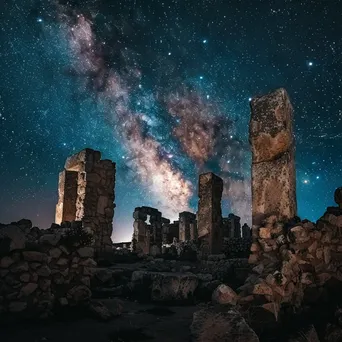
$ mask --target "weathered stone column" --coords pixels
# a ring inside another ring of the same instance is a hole
[[[196,215],[190,212],[186,212],[186,211],[179,214],[179,241],[189,241],[191,238],[191,231],[190,226],[196,219]]]
[[[223,188],[223,179],[210,172],[199,175],[199,186],[198,191],[199,195],[198,210],[198,220],[197,224],[198,228],[198,236],[200,239],[204,239],[208,241],[209,249],[209,253],[216,254],[222,251],[223,234],[222,229],[222,221],[221,200]]]
[[[112,248],[112,243],[111,238],[113,227],[112,228],[115,204],[114,203],[115,196],[114,192],[115,180],[115,164],[109,160],[101,160],[101,153],[88,148],[67,158],[64,168],[67,176],[77,174],[77,187],[76,210],[74,219],[83,222],[83,226],[92,232],[94,236],[94,246],[97,251],[101,251]],[[62,221],[66,220],[66,216],[62,216]]]
[[[76,211],[77,189],[77,185],[78,173],[74,171],[68,171],[64,170],[59,173],[58,196],[58,202],[56,206],[55,219],[55,223],[60,224],[66,221],[74,221],[76,217]]]
[[[197,221],[195,220],[194,222],[190,223],[190,240],[193,240],[194,241],[198,239],[197,225]]]
[[[267,217],[274,215],[280,220],[292,218],[297,215],[296,190],[295,164],[294,159],[294,141],[292,125],[292,114],[293,110],[286,90],[281,88],[264,96],[256,97],[251,100],[251,116],[249,132],[249,139],[252,151],[252,220],[253,226],[260,226],[263,220]]]

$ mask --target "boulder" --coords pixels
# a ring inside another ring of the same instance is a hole
[[[24,259],[31,262],[42,262],[45,260],[47,260],[47,255],[43,253],[34,251],[24,251],[23,254]]]
[[[96,301],[91,301],[91,303],[89,305],[89,309],[90,311],[95,317],[100,319],[101,320],[106,321],[112,318],[112,316],[113,316],[111,312],[102,302]]]
[[[236,305],[238,299],[238,295],[228,286],[223,284],[220,284],[215,290],[212,295],[212,298],[213,302],[220,304],[225,305],[225,304]]]
[[[18,226],[12,225],[8,225],[1,229],[0,230],[0,253],[3,255],[7,254],[12,251],[15,250],[25,249],[26,240],[26,236],[24,232]]]
[[[132,275],[133,292],[139,295],[143,295],[148,297],[154,301],[186,301],[191,300],[198,285],[198,279],[194,274],[188,273],[158,272],[136,271]]]
[[[29,283],[27,284],[23,287],[22,288],[20,292],[20,297],[27,296],[31,295],[37,288],[39,286],[35,283]]]
[[[45,244],[55,246],[57,245],[61,238],[61,234],[60,233],[56,233],[54,234],[45,234],[40,237],[39,241],[41,244]]]
[[[114,317],[120,316],[122,314],[123,310],[123,306],[121,301],[117,300],[111,300],[107,302],[108,306],[108,307],[101,302],[99,301],[91,301],[89,308],[92,314],[96,317],[104,321],[106,321]]]
[[[77,252],[81,258],[92,258],[94,255],[94,249],[90,247],[82,247],[78,249]]]
[[[91,297],[91,292],[89,288],[87,286],[83,285],[78,285],[80,286],[75,286],[71,289],[69,290],[67,294],[67,298],[70,300],[72,300],[76,303],[77,303],[89,300]]]
[[[229,310],[229,311],[216,308],[205,308],[194,313],[192,323],[190,328],[193,341],[198,342],[214,342],[218,341],[223,342],[260,342],[256,334],[249,326],[241,315],[236,310]]]

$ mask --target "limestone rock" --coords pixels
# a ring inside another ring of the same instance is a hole
[[[214,342],[218,341],[223,342],[260,342],[254,331],[250,328],[242,316],[236,310],[222,311],[212,308],[206,308],[208,309],[203,309],[194,313],[192,323],[190,328],[193,341],[198,342]]]
[[[87,286],[83,285],[77,285],[79,286],[74,286],[73,288],[69,290],[67,294],[67,298],[70,300],[72,300],[76,303],[77,303],[89,300],[91,297],[91,292],[89,288]]]
[[[2,243],[3,248],[2,253],[5,254],[9,253],[11,251],[16,250],[20,250],[25,248],[26,241],[26,237],[25,232],[18,227],[19,226],[12,225],[8,225],[0,229],[0,241],[4,241]]]
[[[60,233],[56,233],[54,234],[45,234],[40,237],[39,241],[41,244],[45,244],[55,246],[57,245],[61,238],[61,234]]]
[[[212,298],[213,302],[220,304],[225,304],[236,305],[238,298],[237,294],[228,286],[223,284],[220,284],[215,290],[212,295]]]
[[[293,218],[297,213],[295,172],[294,161],[294,140],[292,128],[292,107],[287,93],[285,89],[277,89],[277,90],[264,96],[253,98],[250,103],[251,107],[251,116],[249,134],[249,138],[252,150],[252,199],[253,225],[261,224],[264,218],[274,215],[278,218]]]
[[[31,295],[37,288],[39,286],[35,283],[29,283],[27,284],[21,289],[20,293],[20,297],[27,296]]]
[[[59,248],[53,248],[51,249],[50,249],[49,253],[51,257],[57,259],[61,256],[62,252],[63,251]]]
[[[198,285],[198,279],[194,274],[188,273],[184,274],[180,273],[159,272],[137,271],[133,271],[132,277],[133,291],[138,294],[148,296],[155,301],[182,301],[191,300]]]
[[[21,254],[23,254],[23,256],[26,261],[35,262],[42,262],[47,259],[47,255],[43,253],[34,251],[25,251]]]
[[[81,258],[92,258],[94,254],[94,249],[90,247],[82,247],[77,250],[77,252]]]
[[[8,256],[4,256],[4,257],[0,259],[0,268],[9,268],[15,261],[11,258]]]

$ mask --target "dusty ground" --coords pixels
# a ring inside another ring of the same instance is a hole
[[[123,301],[124,305],[124,311],[121,316],[108,322],[103,322],[87,317],[75,319],[67,317],[61,318],[41,323],[29,323],[4,326],[0,326],[0,342],[75,342],[79,341],[86,342],[123,342],[140,341],[163,342],[176,342],[190,341],[190,332],[189,328],[191,324],[193,312],[197,309],[195,306],[188,306],[162,307],[151,304],[140,304],[130,301]],[[114,302],[110,299],[105,299],[101,301],[110,309]]]

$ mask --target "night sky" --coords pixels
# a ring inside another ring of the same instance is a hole
[[[134,207],[145,205],[156,207],[168,218],[175,219],[182,210],[196,211],[197,202],[197,178],[199,173],[212,170],[225,180],[223,211],[225,215],[232,211],[250,224],[250,154],[248,142],[249,102],[251,97],[266,93],[278,87],[286,87],[294,107],[296,146],[297,196],[300,217],[316,220],[324,213],[325,207],[333,204],[333,192],[342,182],[342,97],[341,80],[342,62],[341,17],[342,5],[341,1],[177,0],[172,1],[152,0],[54,0],[5,0],[0,3],[0,222],[5,223],[27,217],[41,228],[48,228],[53,221],[57,195],[58,172],[62,170],[66,157],[86,147],[101,150],[103,157],[117,162],[116,205],[113,240],[119,241],[131,239]]]

